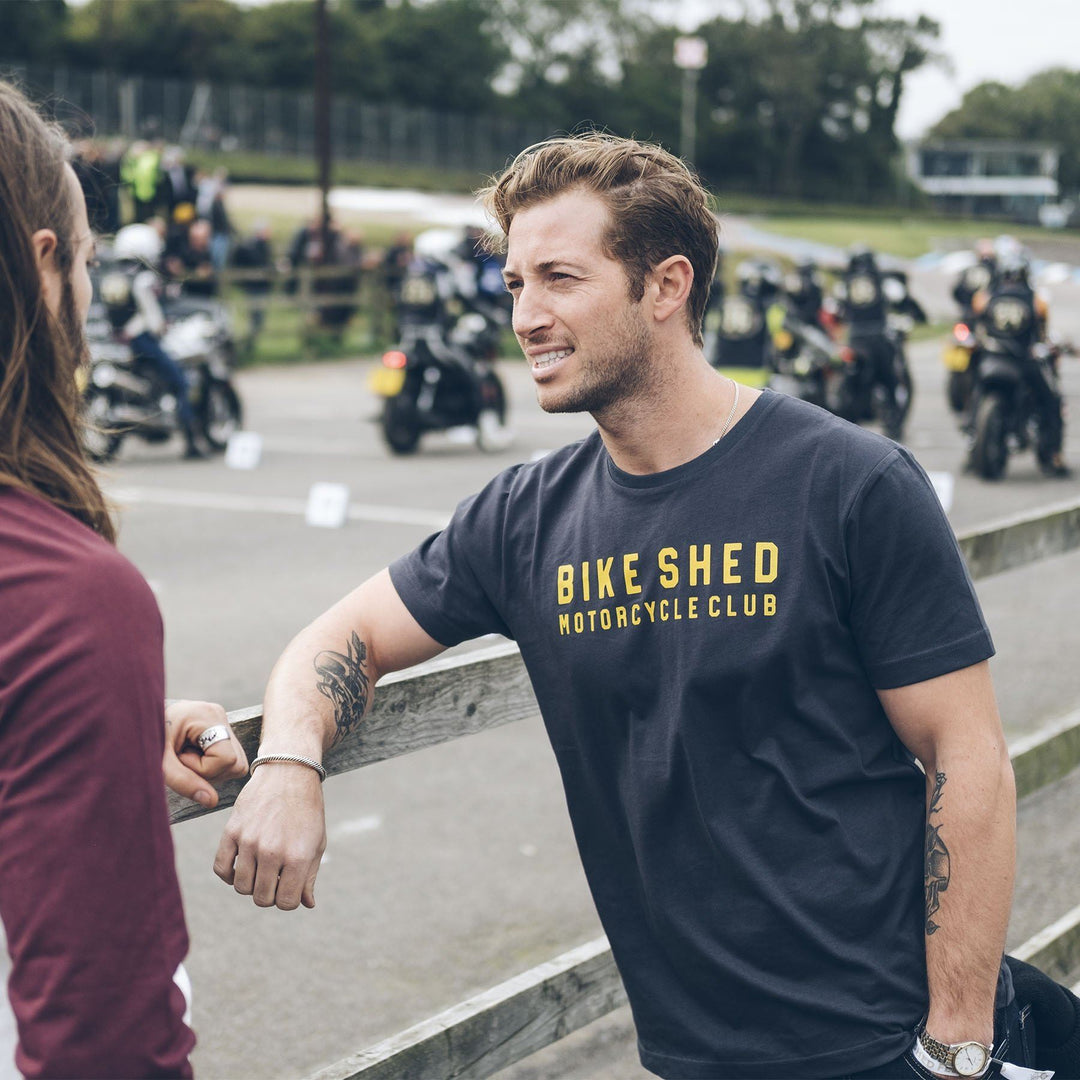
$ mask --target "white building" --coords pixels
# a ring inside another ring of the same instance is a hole
[[[906,146],[906,171],[913,183],[933,199],[941,210],[966,216],[985,215],[1037,221],[1041,205],[1057,203],[1059,196],[1057,176],[1060,152],[1056,144],[984,139],[933,139]]]

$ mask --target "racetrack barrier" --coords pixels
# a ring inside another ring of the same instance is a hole
[[[309,1080],[481,1080],[545,1047],[624,1004],[626,995],[605,938],[600,938],[534,968],[371,1047],[312,1074]],[[517,645],[506,643],[461,656],[446,657],[381,679],[371,710],[362,725],[325,754],[324,765],[331,776],[535,715],[536,703]],[[973,578],[980,578],[1080,548],[1080,503],[1064,504],[965,533],[958,539]],[[1080,715],[1079,711],[1014,742],[1010,748],[1020,799],[1066,776],[1080,764]],[[1080,969],[1080,905],[1016,949],[1014,954],[1061,980]],[[249,758],[255,756],[263,711],[257,706],[231,712],[228,717]],[[170,792],[170,810],[174,823],[213,812]],[[222,784],[218,809],[232,805],[245,780]]]

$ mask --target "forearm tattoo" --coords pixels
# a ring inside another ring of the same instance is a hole
[[[925,869],[924,876],[926,921],[925,934],[932,935],[940,926],[931,918],[940,910],[940,894],[948,888],[951,876],[949,852],[940,834],[941,822],[931,823],[932,815],[940,813],[942,790],[946,782],[946,774],[938,771],[935,775],[935,787],[928,806],[925,847]]]
[[[317,685],[318,691],[333,702],[337,730],[333,742],[337,743],[360,724],[368,703],[369,693],[369,675],[366,669],[367,661],[367,647],[354,630],[350,637],[345,655],[328,649],[318,653],[314,661],[314,666],[319,678]]]

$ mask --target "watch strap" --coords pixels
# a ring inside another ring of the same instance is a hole
[[[948,1051],[948,1047],[929,1038],[921,1031],[914,1042],[911,1053],[919,1065],[938,1074],[957,1078],[960,1074],[948,1063],[947,1053],[940,1057],[930,1053],[925,1045],[927,1041],[936,1046]]]

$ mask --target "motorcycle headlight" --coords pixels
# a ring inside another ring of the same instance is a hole
[[[116,370],[111,364],[105,363],[99,363],[94,366],[91,377],[93,384],[102,389],[106,389],[114,384],[116,380]]]

